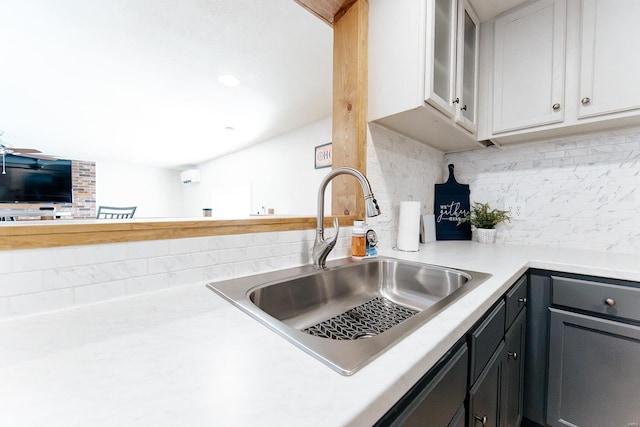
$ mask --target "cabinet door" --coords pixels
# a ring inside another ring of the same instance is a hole
[[[637,426],[640,422],[640,408],[638,397],[640,383],[640,327],[584,315],[552,309],[550,319],[550,340],[548,386],[547,423],[552,426]]]
[[[477,129],[477,89],[478,67],[479,22],[477,17],[466,0],[459,0],[458,7],[457,56],[456,85],[456,95],[454,101],[456,105],[456,122],[474,134]]]
[[[526,307],[520,313],[505,335],[505,347],[506,356],[505,374],[502,389],[500,425],[504,427],[518,427],[522,421],[523,412],[524,376],[525,345],[526,327]]]
[[[436,373],[430,372],[424,377],[380,420],[376,424],[376,426],[401,426],[405,427],[429,425],[435,427],[456,426],[460,417],[464,418],[464,402],[466,395],[468,378],[467,374],[468,364],[468,352],[466,344],[437,369]],[[462,407],[463,416],[459,415]]]
[[[455,109],[453,102],[456,64],[455,51],[457,4],[457,0],[430,0],[427,7],[433,19],[428,20],[427,25],[428,39],[432,42],[427,44],[425,71],[425,100],[432,105],[450,117],[454,117]]]
[[[566,8],[566,0],[541,0],[497,18],[495,22],[494,49],[493,110],[492,133],[497,133],[564,121],[564,99]]]
[[[498,427],[500,410],[501,386],[503,379],[503,372],[506,361],[506,356],[504,342],[501,342],[498,348],[485,368],[479,378],[471,389],[469,397],[469,421],[468,425],[471,427]]]
[[[636,18],[640,16],[640,2],[636,0],[583,0],[582,19],[582,39],[579,116],[580,118],[635,109],[640,109],[640,86],[637,81],[640,74],[640,56],[634,50],[640,38],[640,27]]]

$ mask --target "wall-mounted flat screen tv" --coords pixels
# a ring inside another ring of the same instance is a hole
[[[62,159],[48,160],[11,155],[5,155],[5,173],[0,175],[0,202],[9,203],[21,202],[40,203],[72,203],[72,168],[71,161]]]

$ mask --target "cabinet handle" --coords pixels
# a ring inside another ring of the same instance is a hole
[[[527,303],[527,298],[519,298],[518,301],[519,304],[526,305]]]
[[[591,101],[589,97],[585,97],[581,99],[581,103],[582,105],[586,105],[590,104]]]
[[[485,427],[487,424],[487,417],[486,415],[482,417],[478,416],[479,415],[474,414],[474,419],[481,422],[483,427]]]
[[[559,111],[561,107],[559,103],[554,103],[552,107],[554,111]]]
[[[610,298],[606,298],[604,301],[605,304],[609,306],[615,306],[616,303],[614,299]]]
[[[459,103],[460,101],[459,97],[456,97],[454,101],[452,102],[455,104]]]
[[[467,109],[467,105],[465,104],[462,108],[461,106],[461,110],[462,110],[466,111]]]
[[[517,352],[508,352],[508,357],[512,357],[514,361],[518,359],[518,355]]]

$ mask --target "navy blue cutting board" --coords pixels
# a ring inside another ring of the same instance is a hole
[[[434,210],[436,226],[436,240],[471,240],[471,226],[468,221],[458,226],[458,220],[469,215],[470,211],[469,185],[459,184],[454,177],[454,164],[448,164],[449,178],[444,184],[435,184]]]

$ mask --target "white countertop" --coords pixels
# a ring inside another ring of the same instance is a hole
[[[344,377],[302,351],[199,284],[51,313],[0,322],[0,424],[10,426],[255,426],[357,426],[370,425],[378,419],[444,354],[520,275],[530,267],[640,281],[640,256],[608,253],[467,242],[438,242],[422,245],[416,254],[386,250],[383,255],[490,273],[492,277],[351,377]]]

